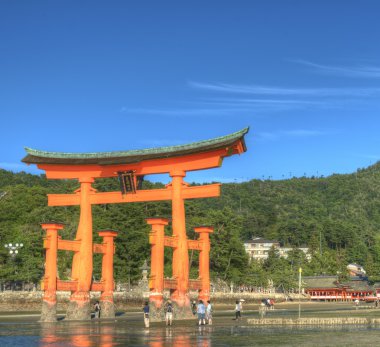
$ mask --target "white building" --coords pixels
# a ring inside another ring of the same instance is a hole
[[[276,248],[279,252],[280,257],[288,258],[288,253],[294,248],[285,247],[281,247],[279,242],[277,241],[268,240],[263,238],[253,238],[252,240],[244,241],[244,245],[246,253],[251,257],[249,258],[262,261],[268,258],[268,253],[272,247]],[[297,248],[304,252],[308,260],[310,260],[309,248],[305,247]]]
[[[279,250],[280,246],[279,242],[275,241],[268,240],[263,238],[254,238],[251,240],[245,241],[244,244],[245,249],[247,254],[249,254],[250,258],[258,260],[264,260],[268,258],[268,254],[270,250],[273,246]]]

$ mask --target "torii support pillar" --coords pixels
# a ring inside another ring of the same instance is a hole
[[[160,309],[162,305],[163,301],[164,279],[164,229],[166,225],[168,225],[169,220],[165,218],[149,218],[145,220],[152,228],[149,239],[151,246],[151,269],[150,282],[149,286],[150,292],[149,301],[154,305],[156,309]]]
[[[171,293],[171,298],[183,312],[179,314],[185,316],[190,309],[189,288],[189,262],[188,245],[186,231],[185,214],[185,210],[183,194],[183,190],[186,186],[186,184],[183,180],[187,172],[180,170],[174,170],[169,174],[172,178],[171,187],[172,185],[172,219],[173,237],[177,237],[177,247],[174,248],[173,253],[173,276],[177,281],[177,288]]]
[[[91,177],[84,177],[79,177],[80,187],[80,217],[76,240],[81,242],[80,243],[79,251],[74,254],[72,269],[72,279],[78,283],[77,288],[71,296],[66,316],[66,320],[87,320],[91,319],[90,288],[91,288],[93,265],[93,248],[92,225],[92,212],[90,195],[93,191],[91,185],[95,180]]]
[[[199,258],[199,277],[201,281],[201,288],[199,292],[199,300],[203,300],[203,302],[210,300],[210,284],[209,265],[210,243],[209,234],[213,232],[213,227],[204,226],[194,228],[194,232],[199,233],[199,240],[202,244],[202,247],[200,251]]]
[[[43,283],[45,284],[44,289],[44,294],[43,299],[41,316],[40,321],[43,322],[56,322],[56,316],[57,300],[56,296],[57,286],[57,261],[58,239],[58,230],[63,229],[63,224],[57,223],[51,222],[53,223],[46,223],[42,224],[42,228],[46,231],[45,246],[46,250],[45,269],[45,273]]]
[[[115,318],[115,310],[113,296],[114,289],[113,266],[113,256],[115,251],[114,242],[114,238],[117,237],[118,232],[111,230],[105,230],[99,232],[99,236],[103,237],[103,245],[104,251],[102,261],[102,276],[101,281],[104,285],[104,290],[101,295],[100,299],[101,311],[101,318]]]

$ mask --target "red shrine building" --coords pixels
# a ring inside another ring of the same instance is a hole
[[[366,278],[352,277],[347,280],[340,281],[337,276],[310,276],[302,278],[305,294],[309,295],[311,300],[326,301],[353,301],[357,299],[361,301],[368,301],[366,302],[380,300],[380,284],[378,283],[371,285]]]

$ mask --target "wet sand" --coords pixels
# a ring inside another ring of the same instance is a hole
[[[213,325],[198,326],[196,320],[175,321],[173,327],[165,327],[165,323],[153,323],[148,330],[143,327],[142,314],[135,307],[125,313],[119,312],[115,320],[93,320],[85,322],[70,322],[63,320],[54,323],[45,324],[38,323],[39,313],[0,313],[0,346],[44,346],[148,346],[152,347],[177,346],[189,347],[196,346],[208,347],[215,346],[367,346],[379,346],[380,329],[366,326],[288,327],[254,327],[247,324],[247,318],[259,318],[258,305],[244,305],[243,317],[242,321],[234,321],[233,307],[219,306],[215,308]],[[332,317],[351,316],[380,317],[380,310],[364,304],[357,309],[350,303],[301,303],[301,317]],[[285,303],[276,305],[275,311],[267,311],[266,317],[298,317],[298,303]],[[63,314],[58,317],[63,318]]]

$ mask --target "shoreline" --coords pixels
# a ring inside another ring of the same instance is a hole
[[[0,293],[0,312],[29,312],[38,311],[41,309],[44,291],[4,291]],[[274,299],[277,304],[284,302],[298,302],[298,294],[287,295],[280,293],[235,293],[215,292],[211,294],[211,300],[215,306],[229,306],[234,305],[236,300],[245,299],[244,305],[258,305],[262,299],[267,298]],[[140,307],[150,294],[147,292],[125,292],[114,292],[114,301],[115,305],[118,310],[128,310],[132,307]],[[71,293],[64,291],[57,291],[57,311],[66,311],[69,301]],[[91,292],[91,301],[99,300],[101,292]],[[190,300],[197,300],[197,292],[190,292]],[[309,297],[301,295],[301,301],[308,301]],[[165,299],[169,298],[169,293],[165,293]],[[291,301],[285,301],[288,297]]]

